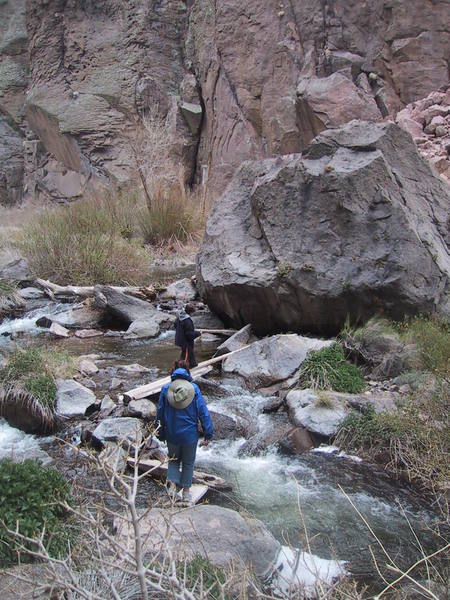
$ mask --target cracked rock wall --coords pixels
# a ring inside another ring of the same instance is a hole
[[[447,0],[246,0],[126,0],[0,0],[0,203],[14,203],[26,195],[58,201],[76,198],[95,183],[124,183],[135,177],[132,142],[137,137],[145,111],[157,111],[167,119],[176,142],[173,151],[184,169],[186,182],[198,182],[207,175],[209,192],[219,194],[243,160],[302,151],[321,130],[341,125],[353,118],[380,121],[448,84],[450,7]]]

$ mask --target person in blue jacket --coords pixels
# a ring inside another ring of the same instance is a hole
[[[167,442],[169,461],[167,477],[169,495],[175,500],[178,485],[182,487],[183,501],[192,502],[191,489],[197,445],[199,437],[198,421],[201,422],[206,446],[213,436],[213,427],[211,417],[199,387],[193,381],[186,362],[181,360],[175,362],[171,375],[171,383],[163,386],[160,394],[155,422],[155,431],[159,439]]]

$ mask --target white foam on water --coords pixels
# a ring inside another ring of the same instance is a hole
[[[70,322],[70,317],[72,313],[72,307],[68,307],[68,304],[56,303],[49,303],[47,306],[36,309],[29,312],[21,318],[4,320],[0,327],[0,335],[7,335],[13,333],[23,333],[34,334],[46,331],[46,329],[37,326],[35,321],[44,316],[50,316],[58,315],[58,322]]]
[[[27,434],[21,430],[11,427],[4,418],[0,418],[0,459],[7,458],[14,460],[23,460],[27,458],[39,458],[45,465],[53,460],[40,448],[38,440],[32,435]]]
[[[275,511],[277,506],[285,506],[287,502],[296,505],[298,493],[304,498],[319,494],[322,488],[312,485],[305,485],[295,477],[301,471],[303,480],[312,483],[315,479],[314,470],[305,465],[296,465],[294,470],[290,461],[275,451],[271,451],[255,456],[239,455],[239,451],[246,441],[244,437],[236,440],[226,440],[214,441],[207,447],[200,447],[197,452],[199,470],[204,469],[218,474],[232,483],[234,493],[239,502],[252,505],[260,510]]]
[[[343,451],[338,447],[333,445],[322,445],[318,447],[311,450],[311,452],[315,453],[333,455],[339,458],[345,458],[353,461],[354,462],[359,463],[363,461],[359,456],[349,454]]]
[[[318,447],[311,450],[311,452],[315,453],[332,454],[337,454],[340,450],[337,446],[331,445],[322,445]]]
[[[280,597],[291,597],[290,593],[297,589],[302,593],[304,598],[309,598],[316,597],[316,591],[319,586],[326,587],[330,586],[336,580],[346,575],[345,565],[344,561],[329,560],[321,558],[307,552],[297,549],[293,549],[287,546],[282,546],[276,562],[275,574],[272,580],[272,587],[275,594]]]
[[[169,330],[160,334],[157,338],[158,341],[167,339],[176,337],[175,336],[175,332],[170,330]]]

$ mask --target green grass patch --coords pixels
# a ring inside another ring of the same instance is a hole
[[[24,384],[25,389],[32,394],[35,399],[39,401],[42,406],[46,406],[53,410],[54,410],[56,405],[57,389],[54,379],[50,376],[45,374],[41,374],[27,378]]]
[[[207,598],[211,600],[218,600],[220,599],[227,600],[233,597],[227,594],[222,595],[221,587],[225,584],[226,576],[222,569],[211,564],[209,560],[197,554],[191,561],[186,563],[180,562],[178,568],[180,578],[185,579],[187,589],[191,590],[200,589],[201,582],[204,591],[209,590]]]
[[[340,392],[353,393],[358,393],[364,390],[365,384],[363,375],[359,368],[346,360],[342,347],[339,344],[335,343],[330,346],[310,353],[302,364],[299,383],[302,388],[329,389]]]
[[[27,460],[19,464],[14,463],[8,459],[2,459],[0,463],[0,566],[7,566],[27,558],[26,553],[20,552],[18,542],[13,535],[8,533],[6,529],[15,530],[17,525],[20,534],[35,538],[40,535],[45,527],[44,543],[52,556],[64,555],[71,533],[67,519],[67,515],[61,503],[71,501],[69,484],[57,470],[49,467],[44,467],[37,461]],[[29,549],[33,549],[32,545],[25,545]]]
[[[427,317],[419,316],[396,326],[402,339],[407,343],[413,343],[417,347],[419,356],[420,366],[423,370],[428,371],[439,377],[443,377],[448,380],[450,379],[450,323],[435,317]]]

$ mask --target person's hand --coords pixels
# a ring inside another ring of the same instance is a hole
[[[202,447],[206,447],[209,446],[210,440],[208,439],[204,439],[199,445]]]

